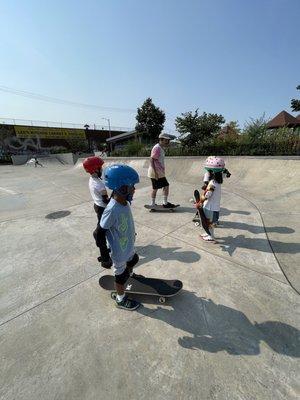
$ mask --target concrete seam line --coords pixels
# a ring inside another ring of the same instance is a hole
[[[48,298],[32,307],[25,310],[21,313],[1,323],[0,322],[0,327],[1,327],[10,322],[40,306],[64,293],[73,288],[80,285],[81,284],[86,282],[90,279],[102,273],[106,269],[102,269],[102,271],[92,275],[84,280],[80,281],[75,284]],[[151,242],[146,245],[141,247],[141,250],[145,248],[150,244],[154,243],[167,236],[168,236],[168,232],[167,234],[165,234],[161,237]],[[60,256],[57,256],[53,262],[55,262],[55,260]],[[185,225],[188,223],[184,224]]]
[[[256,204],[250,200],[243,196],[234,192],[230,192],[233,193],[237,196],[247,201],[256,209],[259,214],[264,230],[266,237],[272,252],[277,263],[281,271],[288,283],[295,292],[299,295],[300,295],[300,293],[294,286],[291,282],[287,275],[282,267],[281,263],[279,260],[273,247],[266,228],[262,214],[260,210]]]
[[[223,257],[208,250],[202,247],[197,247],[197,246],[178,238],[174,236],[169,236],[191,246],[192,247],[196,248],[198,250],[203,251],[220,259],[228,261],[228,263],[232,264],[244,270],[248,270],[273,280],[284,285],[289,286],[288,282],[283,282],[275,278],[263,273],[256,270],[244,264],[240,263],[237,262],[225,257]]]
[[[94,274],[87,278],[71,286],[66,288],[52,296],[37,304],[27,309],[11,318],[1,323],[0,322],[0,327],[14,320],[30,311],[31,311],[38,307],[59,296],[81,284],[86,282],[92,278],[93,278],[98,275],[105,270],[103,269],[104,270],[99,272],[95,274]]]

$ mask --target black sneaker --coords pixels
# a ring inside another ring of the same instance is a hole
[[[121,302],[118,302],[116,298],[116,305],[118,308],[125,309],[131,311],[133,311],[137,309],[141,304],[135,300],[129,299],[126,295]]]
[[[166,208],[174,208],[175,206],[176,205],[169,202],[166,203],[168,204],[163,204],[163,207]]]

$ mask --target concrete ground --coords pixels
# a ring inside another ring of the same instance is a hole
[[[146,178],[147,160],[141,159],[122,160],[137,169],[141,176],[132,207],[137,231],[137,251],[140,256],[137,272],[147,276],[182,280],[184,288],[182,292],[162,305],[155,298],[139,297],[144,306],[134,313],[115,308],[108,292],[98,286],[99,277],[107,273],[97,261],[98,252],[91,234],[96,221],[87,186],[88,177],[79,162],[73,167],[50,161],[44,168],[29,166],[0,166],[0,295],[0,353],[1,359],[0,400],[28,400],[185,399],[243,400],[258,399],[300,399],[299,369],[300,343],[299,293],[300,289],[299,256],[299,199],[300,195],[299,158],[233,158],[226,159],[226,164],[233,176],[223,184],[221,219],[222,226],[216,229],[217,244],[205,243],[199,237],[200,229],[191,222],[195,210],[189,202],[194,188],[200,186],[203,158],[166,159],[168,174],[171,185],[171,201],[182,205],[175,213],[150,213],[142,207],[149,202],[149,183]]]

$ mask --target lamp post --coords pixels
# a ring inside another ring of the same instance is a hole
[[[91,144],[89,134],[89,127],[91,127],[87,124],[84,125],[86,138],[88,142],[88,151],[91,152]]]
[[[111,131],[110,120],[111,119],[107,118],[102,117],[101,119],[106,120],[108,123],[109,133],[109,137],[111,137]]]
[[[106,118],[102,117],[101,119],[106,120],[108,122],[109,134],[109,138],[111,138],[111,129],[110,122],[110,118]],[[111,148],[111,144],[109,141],[109,145],[108,147],[110,152]]]

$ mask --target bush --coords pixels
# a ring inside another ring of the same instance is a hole
[[[283,128],[276,130],[261,130],[259,126],[255,134],[244,133],[235,137],[228,136],[222,137],[215,137],[205,142],[201,142],[196,145],[190,147],[182,146],[169,147],[166,151],[166,156],[205,156],[213,154],[223,156],[261,156],[300,155],[300,129],[293,130],[287,128]],[[152,145],[141,144],[135,141],[127,143],[123,148],[113,152],[111,156],[128,157],[133,156],[146,157],[150,156]],[[264,135],[258,134],[264,132]]]
[[[140,156],[144,156],[146,146],[136,141],[129,141],[123,148],[113,151],[111,155],[114,156],[125,157],[136,156],[136,157]],[[146,154],[149,155],[149,154],[150,153]]]

